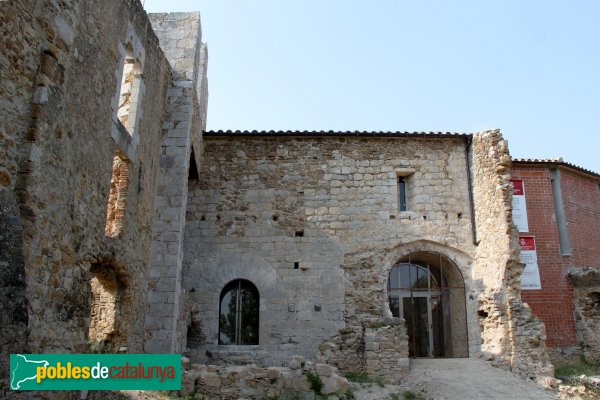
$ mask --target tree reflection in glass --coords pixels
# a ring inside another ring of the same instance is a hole
[[[219,344],[224,345],[258,345],[259,308],[259,294],[257,289],[251,282],[244,280],[235,280],[226,285],[221,294],[220,299],[219,328]]]

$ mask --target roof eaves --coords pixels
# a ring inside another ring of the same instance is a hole
[[[288,137],[294,136],[295,137],[309,136],[334,137],[404,137],[427,138],[471,138],[472,134],[467,133],[445,132],[428,132],[370,131],[289,131],[255,131],[243,131],[219,130],[217,131],[208,131],[204,132],[204,137],[221,137],[225,136],[236,137],[245,137],[252,136],[257,137],[264,136],[271,137],[275,136]]]
[[[513,158],[511,162],[519,164],[536,165],[550,165],[566,167],[579,172],[593,177],[600,180],[600,173],[595,172],[577,165],[564,161],[562,157],[555,158],[546,158],[542,159],[532,158]]]

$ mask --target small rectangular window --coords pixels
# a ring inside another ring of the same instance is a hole
[[[407,211],[406,194],[406,177],[404,176],[399,176],[398,179],[398,189],[399,207],[399,211]]]

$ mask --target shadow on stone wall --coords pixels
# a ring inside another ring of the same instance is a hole
[[[25,282],[25,272],[23,254],[23,239],[20,215],[16,200],[12,192],[0,190],[0,354],[0,393],[8,386],[9,364],[9,353],[27,352],[27,332],[28,314],[26,305]]]

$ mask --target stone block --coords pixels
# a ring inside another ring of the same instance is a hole
[[[327,364],[318,363],[316,364],[315,365],[315,371],[319,376],[326,377],[332,376],[335,372],[335,369]]]

